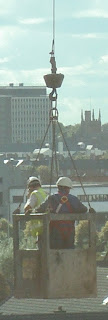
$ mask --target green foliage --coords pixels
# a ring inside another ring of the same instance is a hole
[[[76,227],[75,238],[76,246],[81,247],[87,247],[89,243],[89,234],[88,221],[80,221],[78,225]],[[97,253],[98,253],[103,251],[108,252],[108,220],[105,225],[102,227],[100,232],[96,232],[96,247]]]
[[[98,242],[99,249],[100,251],[104,250],[108,250],[108,220],[105,225],[102,227],[100,232],[99,233],[99,244]]]
[[[104,226],[103,226],[99,235],[99,237],[101,240],[102,241],[108,241],[108,220]]]
[[[90,155],[87,155],[85,151],[83,153],[79,151],[77,153],[76,152],[74,156],[73,154],[73,158],[74,160],[81,159],[90,159]]]
[[[5,240],[2,240],[0,243],[0,272],[2,272],[5,278],[6,279],[11,283],[13,283],[13,239],[11,238],[5,238]]]
[[[80,128],[80,124],[75,124],[77,125],[72,126],[74,125],[69,125],[64,128],[64,132],[68,133],[67,134],[67,138],[70,137],[72,137],[72,135],[78,132]]]
[[[26,228],[24,230],[24,234],[25,238],[29,238],[27,237],[31,236],[31,221],[27,221],[26,224]]]
[[[5,218],[1,218],[0,221],[0,239],[3,238],[3,234],[4,232],[6,236],[12,237],[13,235],[13,227]]]
[[[89,240],[89,236],[88,225],[88,221],[80,221],[78,225],[76,226],[75,237],[76,245],[80,247],[84,246],[82,245],[87,245]]]
[[[7,298],[10,294],[10,288],[6,280],[5,279],[4,275],[0,272],[0,301],[2,301]]]
[[[102,125],[102,130],[103,132],[107,132],[108,134],[108,123],[106,123]]]
[[[37,173],[40,177],[41,183],[44,184],[50,184],[50,168],[46,166],[42,165],[37,168]]]
[[[37,245],[37,238],[36,231],[34,235],[32,235],[32,226],[31,221],[27,221],[25,225],[24,224],[23,229],[20,230],[19,235],[19,249],[36,249]]]
[[[7,280],[11,283],[13,283],[13,238],[12,240],[13,232],[13,227],[6,219],[2,218],[0,220],[0,272],[2,273],[6,280]]]
[[[89,226],[88,221],[80,221],[78,225],[76,227],[75,237],[76,241],[76,245],[79,247],[88,247],[89,243]],[[98,232],[96,232],[96,246],[98,246],[99,241],[98,236]]]
[[[21,250],[26,249],[24,250],[29,249],[37,249],[38,247],[37,241],[37,237],[34,238],[33,236],[27,236],[29,237],[24,237],[20,243],[19,249],[20,247]]]

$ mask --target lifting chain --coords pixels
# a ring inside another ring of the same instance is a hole
[[[58,116],[57,103],[57,92],[56,88],[52,88],[52,90],[50,94],[49,93],[49,98],[51,102],[50,118],[51,122],[53,120],[58,120]],[[53,39],[52,47],[52,51],[50,52],[51,56],[50,60],[51,66],[51,68],[52,74],[56,74],[57,69],[56,64],[56,62],[54,54],[54,41]],[[55,103],[55,107],[53,107],[53,103]]]

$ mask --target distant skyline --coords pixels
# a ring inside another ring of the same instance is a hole
[[[98,118],[100,108],[101,113],[101,118],[102,124],[108,123],[108,43],[108,0],[55,0],[55,55],[57,67],[57,73],[62,72],[64,75],[64,80],[61,88],[57,90],[58,96],[58,100],[57,105],[59,113],[59,121],[66,125],[74,125],[81,122],[81,109],[86,110],[94,110],[95,118]],[[11,81],[16,85],[22,82],[26,85],[45,85],[43,77],[45,74],[51,72],[50,57],[49,52],[51,51],[53,34],[53,0],[46,0],[42,1],[36,0],[5,0],[0,0],[0,85],[8,85]],[[47,89],[48,94],[51,90]]]

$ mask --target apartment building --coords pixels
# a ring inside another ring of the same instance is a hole
[[[46,131],[49,123],[49,119],[50,101],[46,91],[46,87],[44,86],[38,87],[40,86],[24,86],[22,82],[17,86],[10,82],[9,86],[0,86],[0,144],[9,143],[35,143],[38,139],[38,141],[42,141]],[[45,142],[51,142],[51,127],[46,136]]]

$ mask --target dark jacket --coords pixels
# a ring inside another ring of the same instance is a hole
[[[36,212],[40,212],[42,213],[47,211],[47,210],[51,213],[59,214],[62,213],[71,213],[69,214],[76,213],[80,213],[87,212],[87,207],[83,205],[77,197],[70,194],[68,194],[61,192],[59,192],[57,193],[47,197],[45,201],[36,209]],[[67,220],[66,221],[62,220],[51,220],[50,223],[50,235],[56,229],[60,234],[62,237],[63,239],[67,234],[67,238],[70,237],[71,232],[72,233],[74,234],[75,226],[75,221]]]
[[[45,211],[49,210],[49,212],[56,213],[56,210],[61,201],[61,199],[64,195],[65,196],[67,197],[70,204],[71,210],[72,208],[71,212],[70,211],[66,203],[63,203],[59,211],[59,213],[65,213],[65,212],[72,213],[80,213],[87,212],[87,207],[83,205],[77,197],[70,194],[68,194],[59,192],[57,193],[47,197],[43,203],[35,210],[38,212],[47,212]]]

